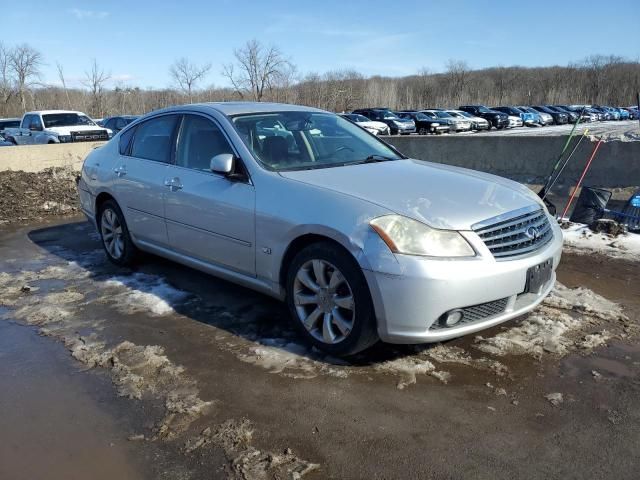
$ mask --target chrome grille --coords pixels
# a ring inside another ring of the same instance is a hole
[[[451,327],[447,327],[443,322],[436,322],[431,326],[431,330],[437,330],[457,327],[491,318],[504,312],[508,302],[508,298],[505,298],[460,309],[464,315],[460,321]]]
[[[480,237],[496,259],[501,259],[526,254],[537,250],[549,242],[553,237],[551,225],[545,212],[538,207],[534,210],[530,209],[524,213],[516,211],[494,219],[476,225],[472,228]]]

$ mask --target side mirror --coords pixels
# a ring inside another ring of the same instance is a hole
[[[42,131],[43,129],[41,127],[32,125],[29,128],[30,131]]]
[[[234,170],[235,162],[235,158],[233,154],[227,153],[222,153],[224,154],[219,154],[213,157],[210,162],[210,168],[212,172],[227,175],[231,174]]]

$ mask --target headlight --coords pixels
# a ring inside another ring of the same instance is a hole
[[[376,218],[369,222],[371,226],[388,246],[392,252],[410,255],[414,255],[438,257],[468,257],[475,256],[474,250],[458,232],[454,231],[434,229],[420,222],[398,215],[389,215]]]
[[[60,135],[59,134],[58,139],[61,143],[66,143],[71,141],[71,136],[69,135]]]
[[[440,126],[440,124],[436,122],[431,124],[434,128],[435,127]]]

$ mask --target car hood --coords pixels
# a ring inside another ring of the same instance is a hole
[[[418,160],[407,159],[403,160],[311,170],[280,172],[283,177],[356,197],[380,206],[398,214],[406,216],[440,229],[470,230],[472,225],[504,213],[540,203],[537,196],[525,186],[507,179],[476,171]]]
[[[102,131],[109,130],[103,127],[83,125],[74,125],[76,126],[52,127],[46,128],[47,131],[53,132],[59,135],[69,135],[73,132],[94,131]]]
[[[367,127],[379,129],[385,129],[388,127],[385,123],[377,121],[365,121],[361,122],[357,122],[358,125],[365,127]]]

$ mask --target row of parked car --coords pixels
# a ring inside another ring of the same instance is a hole
[[[626,107],[622,108],[592,105],[549,105],[527,106],[500,106],[491,108],[481,105],[465,105],[455,109],[447,109],[435,108],[419,110],[404,110],[396,111],[383,107],[359,109],[341,115],[376,135],[436,134],[509,128],[528,126],[531,127],[574,123],[580,116],[581,122],[587,122],[638,119],[640,115],[637,107]]]
[[[482,105],[464,105],[456,109],[444,109],[438,108],[394,111],[385,107],[359,109],[341,115],[376,135],[437,134],[532,126],[560,125],[575,122],[579,116],[582,122],[640,119],[638,107],[617,107],[590,105],[499,106],[490,108]],[[139,117],[134,115],[122,115],[93,120],[83,113],[74,111],[50,110],[25,113],[22,118],[0,119],[0,146],[106,140],[117,133]]]

